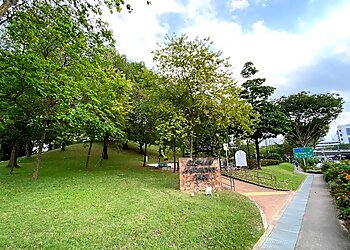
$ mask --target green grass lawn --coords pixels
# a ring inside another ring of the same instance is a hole
[[[242,195],[226,192],[222,192],[209,196],[198,194],[193,197],[178,190],[178,174],[154,169],[142,166],[142,155],[135,154],[134,150],[124,151],[114,149],[109,151],[110,159],[103,162],[102,167],[96,166],[102,151],[101,145],[94,145],[89,171],[83,171],[87,150],[80,145],[72,145],[64,152],[56,150],[43,154],[38,180],[34,182],[31,179],[34,158],[20,160],[21,169],[15,169],[15,174],[9,175],[5,162],[0,164],[0,249],[251,249],[263,233],[263,228],[258,210],[252,202]]]
[[[273,174],[275,175],[277,180],[276,187],[283,189],[292,190],[297,190],[301,184],[304,180],[306,176],[302,174],[296,173],[294,171],[294,165],[290,163],[280,163],[282,164],[272,166],[268,166],[262,167],[262,170],[258,170],[264,173]]]
[[[282,163],[278,165],[268,166],[264,166],[259,170],[255,169],[253,170],[235,171],[227,172],[226,174],[235,176],[239,179],[243,179],[248,181],[269,187],[281,189],[286,190],[297,190],[305,178],[306,176],[302,174],[294,172],[294,165],[289,163]],[[277,180],[275,184],[274,180],[273,174]]]

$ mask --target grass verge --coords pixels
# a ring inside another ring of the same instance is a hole
[[[304,174],[296,173],[294,171],[294,165],[290,163],[282,163],[278,165],[268,166],[262,167],[262,168],[261,172],[269,174],[274,174],[276,177],[277,182],[276,185],[277,188],[291,190],[297,190],[306,177]]]
[[[178,191],[178,174],[142,167],[142,156],[132,151],[109,150],[109,158],[100,168],[98,163],[102,150],[101,145],[94,145],[89,171],[83,171],[87,150],[81,145],[72,145],[64,152],[56,150],[43,154],[38,180],[34,182],[31,179],[34,159],[21,159],[19,163],[22,168],[16,169],[14,175],[9,175],[4,162],[0,166],[0,249],[200,249],[251,249],[263,233],[263,228],[258,210],[253,203],[243,196],[227,192],[221,192],[208,197],[198,193],[194,198],[187,193]]]

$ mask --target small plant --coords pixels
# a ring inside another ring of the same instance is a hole
[[[335,197],[337,206],[339,210],[338,218],[346,220],[350,220],[350,166],[345,162],[334,164],[336,163],[327,163],[327,162],[323,165],[324,177],[327,182],[328,182],[332,193]]]
[[[350,192],[343,194],[338,196],[336,199],[337,206],[339,209],[339,213],[338,217],[341,219],[350,219]]]

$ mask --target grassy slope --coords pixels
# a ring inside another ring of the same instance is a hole
[[[178,175],[142,167],[142,156],[130,151],[110,151],[110,159],[104,162],[102,167],[93,167],[98,161],[102,148],[94,144],[90,171],[82,171],[87,151],[79,144],[67,148],[67,152],[52,151],[43,155],[39,177],[35,183],[30,180],[34,159],[24,159],[20,161],[21,169],[16,169],[16,173],[10,176],[4,162],[0,166],[0,249],[36,248],[53,249],[201,249],[250,249],[263,233],[259,212],[251,202],[241,195],[224,192],[211,196],[197,195],[193,197],[186,193],[178,191]]]
[[[306,176],[302,174],[296,173],[294,173],[294,165],[290,163],[282,163],[282,164],[271,166],[262,167],[262,172],[276,175],[277,183],[277,187],[284,189],[293,190],[297,190],[305,178]]]

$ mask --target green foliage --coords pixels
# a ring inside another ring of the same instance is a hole
[[[254,159],[247,159],[247,164],[249,169],[257,169],[258,168],[257,161]]]
[[[282,158],[280,154],[279,153],[275,153],[274,152],[267,154],[265,158],[268,159],[279,160],[280,162]]]
[[[93,167],[88,171],[81,171],[81,166],[87,150],[80,145],[69,146],[65,152],[54,150],[44,154],[40,181],[34,182],[30,181],[32,159],[21,159],[22,169],[16,169],[16,175],[9,176],[2,162],[0,166],[1,186],[0,199],[1,203],[0,210],[0,249],[38,248],[59,249],[169,249],[251,249],[264,232],[259,211],[247,197],[229,192],[222,192],[209,196],[197,194],[193,197],[178,190],[178,174],[141,167],[143,158],[132,151],[111,150],[109,160],[104,163],[103,167]],[[100,144],[92,150],[91,162],[98,162],[102,148]],[[152,158],[157,158],[157,150],[153,150]]]
[[[268,166],[277,165],[281,163],[282,163],[281,159],[262,159],[261,162],[261,166]]]
[[[103,38],[112,39],[111,32],[105,28],[106,24],[101,18],[103,10],[108,10],[112,13],[119,12],[121,11],[123,7],[129,12],[133,11],[131,5],[127,3],[123,0],[94,0],[87,2],[83,0],[59,0],[55,1],[49,1],[50,5],[56,8],[69,9],[70,11],[68,12],[71,18],[77,20],[79,24],[85,28],[90,31],[94,30],[96,33],[96,38],[101,40],[102,43]],[[18,15],[18,12],[22,11],[30,11],[42,2],[49,2],[47,1],[24,1],[4,0],[0,5],[0,25],[9,22]],[[145,3],[149,4],[149,1],[145,1]]]
[[[269,159],[261,159],[260,162],[261,166],[268,166],[277,165],[281,163],[282,162],[281,160]],[[247,161],[249,169],[256,169],[258,168],[257,161],[252,159],[247,159]]]
[[[309,158],[307,161],[307,165],[310,166],[316,166],[316,164],[321,162],[321,159],[318,157],[312,157],[314,158]]]
[[[255,123],[254,128],[255,132],[249,137],[254,140],[256,146],[257,160],[258,168],[260,168],[259,163],[260,159],[259,144],[261,140],[269,138],[274,137],[280,134],[285,134],[288,128],[287,118],[276,103],[268,100],[268,98],[275,92],[275,88],[271,86],[267,86],[263,85],[267,79],[263,78],[253,78],[258,71],[254,66],[253,62],[246,62],[241,74],[246,80],[242,85],[243,91],[242,89],[241,96],[242,98],[247,100],[252,106],[255,112],[259,113],[259,121]]]
[[[125,72],[132,72],[129,77],[131,79],[133,86],[133,91],[131,99],[132,103],[131,111],[128,118],[128,138],[142,145],[148,145],[155,142],[157,139],[157,132],[156,128],[163,116],[163,105],[161,105],[161,101],[157,96],[157,88],[160,80],[156,74],[149,70],[141,63],[129,63],[127,71]]]
[[[324,179],[328,182],[332,193],[335,197],[338,209],[339,209],[339,213],[338,217],[341,219],[345,219],[349,220],[350,218],[350,164],[345,164],[329,163],[325,162],[323,170],[324,170]]]
[[[59,6],[42,1],[37,1],[31,8],[23,10],[19,9],[1,33],[1,45],[0,52],[2,73],[0,77],[1,90],[0,95],[0,106],[14,107],[10,109],[2,109],[2,116],[6,117],[6,121],[17,119],[25,124],[21,129],[20,134],[29,127],[36,129],[41,132],[36,134],[34,139],[40,142],[35,171],[38,169],[41,150],[47,131],[55,130],[56,134],[64,131],[66,137],[68,134],[87,135],[91,140],[100,138],[108,134],[115,137],[121,137],[125,116],[128,110],[130,87],[124,76],[119,73],[113,65],[116,54],[115,49],[105,40],[102,45],[100,39],[96,39],[97,31],[88,31],[81,21],[72,17],[72,9],[67,5]],[[1,127],[6,128],[6,124]]]
[[[326,135],[329,129],[329,124],[338,117],[338,115],[342,112],[344,100],[337,94],[312,94],[305,92],[300,92],[300,93],[280,98],[279,100],[279,104],[282,110],[287,116],[292,126],[290,131],[286,134],[285,138],[291,145],[304,147],[307,146],[315,146],[321,137]]]
[[[240,126],[244,133],[250,133],[251,121],[249,114],[255,117],[250,106],[244,100],[240,100],[239,95],[239,90],[233,78],[229,72],[230,66],[228,59],[222,57],[222,52],[216,52],[211,49],[212,42],[208,39],[201,39],[189,40],[185,34],[178,37],[166,37],[166,41],[158,50],[154,51],[154,60],[157,66],[157,73],[164,78],[163,84],[159,86],[163,100],[167,100],[171,106],[169,116],[174,115],[183,117],[186,121],[183,128],[187,131],[188,139],[190,146],[191,156],[194,143],[197,137],[202,136],[201,141],[218,139],[216,134],[226,132],[231,127]],[[210,133],[205,135],[202,133],[206,127],[210,127]]]

